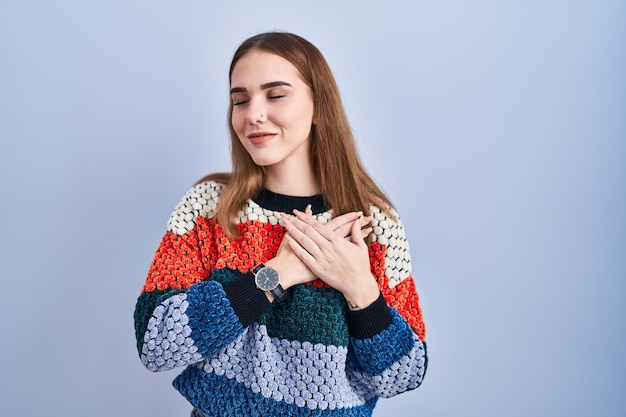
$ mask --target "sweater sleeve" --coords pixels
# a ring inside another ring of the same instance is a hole
[[[381,295],[371,306],[359,311],[348,311],[348,320],[351,335],[348,356],[348,370],[352,384],[362,393],[371,393],[383,397],[390,397],[405,391],[417,388],[423,380],[427,366],[427,356],[424,325],[418,296],[411,273],[410,257],[404,228],[400,220],[392,220],[379,211],[373,209],[374,221],[374,240],[370,250],[372,269],[381,289]]]
[[[245,275],[232,279],[215,280],[213,275],[216,253],[213,236],[215,232],[214,222],[208,218],[214,210],[221,186],[213,183],[203,183],[192,188],[174,210],[168,222],[168,227],[151,264],[146,282],[136,304],[135,313],[135,330],[139,355],[144,365],[151,371],[163,371],[197,362],[214,354],[237,339],[245,332],[245,328],[269,307],[269,302],[263,293],[250,284],[251,276]]]

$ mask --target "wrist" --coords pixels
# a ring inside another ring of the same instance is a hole
[[[354,311],[358,311],[368,307],[374,303],[380,296],[380,290],[377,285],[370,285],[366,288],[364,288],[357,292],[351,293],[347,293],[347,292],[343,294],[346,301],[350,310]]]
[[[288,269],[285,265],[275,258],[274,258],[264,263],[266,266],[274,269],[278,272],[279,278],[279,282],[283,289],[286,290],[292,286],[294,286],[290,279],[290,274]]]
[[[347,313],[347,317],[351,336],[360,339],[367,339],[379,334],[386,329],[393,322],[393,316],[381,292],[378,299],[369,306],[361,310],[356,311],[350,310]]]

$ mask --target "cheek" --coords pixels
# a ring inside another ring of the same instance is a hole
[[[282,120],[286,123],[290,124],[295,127],[299,129],[309,129],[313,122],[313,110],[312,106],[302,105],[298,108],[290,108],[284,112]]]
[[[234,130],[238,133],[241,131],[242,121],[242,117],[240,113],[241,112],[233,111],[232,115],[231,116],[231,124]]]

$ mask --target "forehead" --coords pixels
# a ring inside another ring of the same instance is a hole
[[[263,51],[253,51],[246,54],[239,59],[236,64],[231,75],[231,87],[249,87],[275,81],[287,81],[294,82],[298,81],[302,82],[301,75],[294,65],[287,60],[279,56],[269,52]]]

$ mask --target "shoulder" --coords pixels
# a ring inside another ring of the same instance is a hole
[[[196,219],[200,216],[208,218],[214,217],[217,203],[226,185],[215,181],[205,181],[197,184],[188,190],[179,203],[177,204],[168,221],[167,230],[178,235],[183,235],[192,229],[196,223]]]
[[[393,287],[411,275],[411,267],[409,246],[404,226],[400,217],[394,208],[389,209],[389,215],[379,207],[372,204],[371,208],[372,222],[372,244],[378,244],[385,254],[385,273],[389,281],[389,287]]]
[[[397,211],[392,207],[388,209],[388,214],[379,207],[380,206],[372,205],[370,207],[372,219],[372,224],[374,241],[386,246],[390,243],[390,239],[405,237],[404,226]]]

